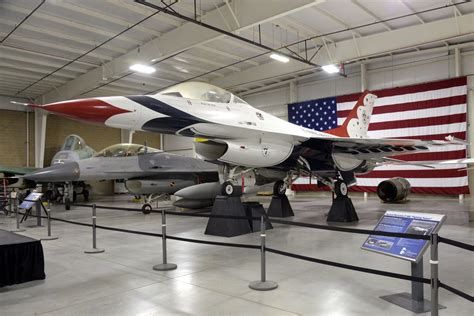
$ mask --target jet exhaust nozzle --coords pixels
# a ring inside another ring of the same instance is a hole
[[[399,177],[395,177],[381,182],[377,188],[377,194],[382,201],[387,202],[399,202],[406,199],[410,192],[411,186],[407,179]]]

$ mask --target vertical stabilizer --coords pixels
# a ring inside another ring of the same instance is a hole
[[[372,113],[375,100],[378,97],[366,90],[357,101],[356,105],[351,111],[345,120],[342,126],[326,131],[326,133],[341,137],[360,138],[367,138],[367,133]]]

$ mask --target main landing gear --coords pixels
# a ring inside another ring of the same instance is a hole
[[[289,183],[289,177],[284,180],[279,180],[274,183],[273,190],[273,196],[269,207],[267,211],[268,216],[275,217],[289,217],[294,216],[294,213],[287,197],[285,193]]]
[[[342,179],[338,179],[334,181],[333,188],[334,196],[331,207],[328,215],[327,222],[351,222],[358,221],[359,219],[352,202],[348,195],[348,188],[346,183]]]

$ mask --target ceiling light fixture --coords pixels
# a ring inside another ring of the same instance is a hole
[[[285,63],[289,62],[289,58],[287,57],[276,53],[272,53],[269,57],[275,60]]]
[[[148,74],[154,73],[157,70],[153,67],[141,64],[135,64],[131,66],[130,65],[129,69],[138,72]]]
[[[333,64],[328,65],[322,66],[322,69],[326,72],[330,74],[335,73],[336,73],[340,72],[340,68],[339,65]]]

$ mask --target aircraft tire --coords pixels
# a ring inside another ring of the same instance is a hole
[[[143,214],[150,214],[152,210],[152,206],[148,203],[147,203],[142,206],[142,210]]]
[[[225,181],[221,186],[221,194],[222,196],[233,197],[240,197],[242,194],[242,190],[240,186],[236,186],[230,181]]]
[[[334,189],[336,196],[337,197],[345,197],[348,195],[348,191],[347,184],[344,182],[340,180],[335,181]]]
[[[279,180],[275,182],[273,188],[273,195],[279,197],[281,197],[285,195],[287,187],[285,184],[286,183],[282,180]]]

